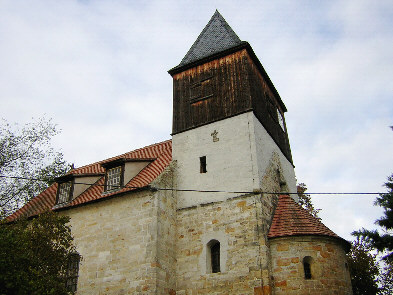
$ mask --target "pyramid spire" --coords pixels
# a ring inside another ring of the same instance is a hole
[[[218,53],[241,44],[242,42],[240,39],[228,24],[217,9],[214,14],[208,23],[198,37],[192,46],[184,57],[178,66],[183,66],[201,59],[214,54]]]

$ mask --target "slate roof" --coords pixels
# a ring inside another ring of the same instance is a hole
[[[139,190],[143,188],[147,188],[164,170],[170,163],[172,159],[172,140],[167,140],[114,157],[98,162],[78,168],[73,169],[67,173],[64,177],[75,177],[75,182],[78,182],[78,176],[100,176],[98,180],[72,201],[61,206],[55,206],[58,185],[55,183],[41,193],[13,214],[6,219],[11,221],[23,216],[27,217],[34,216],[49,210],[54,210],[68,208],[119,195],[127,192]],[[134,177],[121,189],[113,192],[104,194],[105,170],[102,165],[117,160],[132,161],[132,160],[152,161]]]
[[[216,10],[214,14],[208,23],[198,37],[192,46],[177,67],[180,67],[191,63],[211,55],[224,51],[228,49],[242,44],[242,42],[225,20],[220,13]]]
[[[270,239],[274,238],[292,236],[302,236],[307,235],[326,236],[340,239],[341,240],[348,244],[348,242],[341,238],[327,227],[318,219],[314,217],[293,200],[289,195],[280,195],[271,226],[268,235]]]

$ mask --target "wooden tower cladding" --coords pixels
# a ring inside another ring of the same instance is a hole
[[[241,44],[218,53],[188,64],[174,68],[168,72],[173,76],[173,134],[175,134],[220,120],[221,120],[247,112],[252,111],[286,157],[292,163],[290,147],[284,119],[285,106],[261,64],[255,55],[250,45],[246,42],[241,42]]]

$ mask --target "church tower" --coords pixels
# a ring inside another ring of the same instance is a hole
[[[284,115],[287,110],[276,89],[249,44],[240,39],[217,10],[178,66],[168,71],[173,78],[173,106],[172,157],[176,166],[177,208],[176,276],[177,280],[177,294],[191,294],[192,290],[206,294],[227,294],[230,289],[232,294],[268,294],[272,291],[270,255],[267,236],[279,194],[287,192],[296,193],[296,181]]]
[[[282,192],[296,192],[296,181],[284,115],[287,110],[277,91],[248,42],[241,41],[217,10],[178,66],[169,71],[173,78],[173,159],[177,161],[180,178],[178,184],[180,189],[248,192],[257,191],[268,191],[273,189],[265,177],[268,169],[274,169]],[[179,206],[189,206],[225,198],[225,195],[206,196],[198,193],[180,194]]]

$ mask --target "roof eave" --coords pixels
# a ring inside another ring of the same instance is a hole
[[[321,237],[326,238],[333,239],[337,241],[343,245],[344,249],[346,252],[347,253],[350,251],[351,247],[351,243],[348,241],[338,236],[334,236],[321,234],[312,234],[308,233],[310,234],[295,234],[281,235],[269,237],[268,235],[268,240],[271,240],[281,238],[303,237],[307,236],[312,237]]]
[[[123,196],[129,193],[135,193],[147,190],[154,192],[157,190],[149,185],[138,188],[134,188],[134,189],[116,193],[114,193],[110,195],[103,198],[96,199],[90,200],[82,203],[76,204],[71,205],[73,206],[64,206],[56,208],[52,208],[52,211],[58,212],[72,209],[83,206],[103,201],[112,199],[113,198]]]

